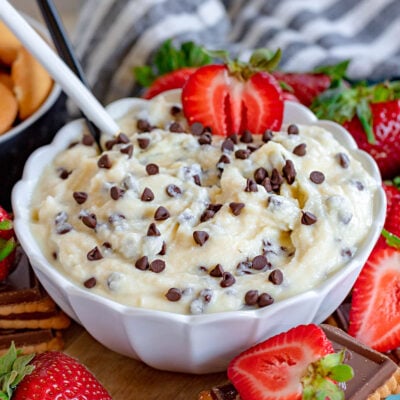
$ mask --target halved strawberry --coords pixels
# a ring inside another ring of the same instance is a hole
[[[286,332],[277,335],[245,351],[231,361],[227,369],[228,376],[243,400],[300,400],[304,394],[306,399],[324,398],[335,398],[327,395],[340,390],[331,379],[335,379],[331,369],[335,363],[336,367],[344,360],[339,357],[324,364],[324,357],[328,355],[336,356],[332,345],[321,328],[313,324],[296,326]],[[317,392],[320,397],[315,397]]]
[[[159,94],[165,91],[175,89],[179,89],[183,87],[190,75],[198,69],[195,67],[187,67],[185,68],[181,68],[165,74],[158,77],[151,83],[150,87],[146,89],[142,95],[142,97],[146,99],[150,99]]]
[[[182,95],[182,103],[185,116],[189,123],[199,122],[211,128],[213,134],[228,136],[235,133],[242,134],[246,129],[254,133],[262,133],[267,129],[279,129],[281,125],[283,116],[283,107],[282,90],[273,76],[267,72],[269,63],[273,64],[275,59],[267,60],[263,63],[259,59],[251,61],[247,65],[236,60],[227,60],[225,65],[209,65],[201,67],[190,76],[183,88]]]
[[[387,201],[387,214],[389,214],[391,210],[393,202],[397,202],[397,198],[400,202],[400,191],[398,187],[396,185],[384,182],[382,186],[385,192]]]
[[[0,206],[0,238],[8,240],[9,239],[14,236],[13,224],[11,215],[5,210]]]
[[[349,317],[350,321],[348,333],[367,345],[378,351],[385,352],[396,348],[400,346],[400,250],[393,247],[380,245],[375,247],[360,274],[353,288],[351,307]]]

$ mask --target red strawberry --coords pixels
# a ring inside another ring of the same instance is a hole
[[[330,119],[342,124],[349,130],[360,148],[370,153],[377,163],[383,179],[390,179],[400,173],[400,97],[399,82],[382,83],[371,86],[359,86],[352,88],[339,87],[325,92],[314,101],[311,107],[319,118]]]
[[[383,352],[391,350],[400,346],[400,250],[393,247],[380,245],[375,247],[368,260],[361,272],[353,288],[350,315],[349,333],[360,341],[377,350]]]
[[[390,212],[392,205],[393,202],[399,200],[400,202],[400,191],[397,186],[391,184],[383,183],[383,188],[385,192],[387,201],[387,214]]]
[[[280,82],[282,82],[291,89],[289,93],[292,93],[303,105],[310,106],[315,97],[316,97],[330,87],[332,81],[330,76],[322,73],[287,73],[280,71],[274,71],[273,74],[276,79]]]
[[[162,75],[155,79],[142,95],[142,97],[146,99],[150,99],[155,96],[165,91],[169,90],[182,88],[191,74],[198,69],[195,67],[188,67],[186,68],[182,68]]]
[[[343,356],[336,358],[340,354],[331,354],[329,363],[327,356],[334,351],[331,343],[326,337],[321,328],[314,324],[298,326],[275,336],[245,351],[231,361],[228,367],[228,376],[243,400],[287,400],[314,399],[317,390],[321,399],[330,398],[329,394],[340,390],[331,380],[337,378],[331,371],[332,365],[327,366],[335,357],[336,369],[343,360]],[[325,390],[329,387],[328,391],[324,397],[321,390]],[[326,374],[319,374],[323,369]]]
[[[13,395],[11,400],[24,400],[35,399],[46,400],[65,399],[98,400],[111,400],[111,397],[103,386],[98,381],[88,369],[73,358],[61,352],[52,351],[39,354],[35,356],[28,366],[27,375],[19,382]]]
[[[7,277],[14,266],[16,244],[13,227],[13,223],[11,217],[4,209],[0,207],[0,281],[2,281],[7,278]]]
[[[267,72],[269,60],[262,64],[258,58],[254,63],[245,64],[238,61],[227,60],[225,65],[208,65],[200,68],[190,76],[182,90],[182,102],[184,114],[189,123],[199,122],[206,126],[210,127],[214,134],[226,136],[236,133],[243,133],[246,129],[253,133],[262,133],[267,129],[279,129],[281,125],[283,116],[283,107],[282,90],[273,76]]]

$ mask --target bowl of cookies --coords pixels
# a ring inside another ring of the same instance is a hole
[[[10,195],[13,184],[21,177],[24,163],[33,150],[50,142],[56,132],[66,120],[65,100],[59,85],[55,84],[47,72],[31,54],[22,46],[20,42],[7,27],[4,23],[0,21],[0,175],[2,183],[2,190],[0,194],[0,201],[6,208],[10,208]],[[34,20],[27,18],[32,26],[45,37],[45,29]]]
[[[347,131],[335,123],[318,120],[313,113],[300,104],[278,101],[279,124],[267,129],[252,127],[237,134],[221,135],[216,128],[192,119],[184,92],[176,90],[162,93],[151,100],[125,98],[111,104],[106,108],[121,128],[121,133],[113,138],[103,135],[101,152],[85,129],[83,120],[71,121],[60,130],[51,144],[38,149],[27,161],[22,180],[15,186],[12,196],[16,233],[44,287],[66,313],[85,327],[92,336],[108,348],[159,369],[195,373],[223,371],[234,355],[253,344],[300,324],[321,322],[335,310],[347,295],[379,236],[385,217],[385,199],[377,166],[370,156],[359,149]]]

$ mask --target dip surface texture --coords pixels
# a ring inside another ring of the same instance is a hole
[[[178,105],[169,103],[161,97],[134,110],[119,121],[123,134],[117,140],[106,143],[108,150],[99,155],[86,136],[57,156],[53,163],[45,170],[35,191],[32,204],[32,231],[49,261],[80,286],[126,305],[186,314],[200,314],[268,306],[274,302],[308,290],[319,284],[349,261],[371,226],[373,199],[376,183],[331,133],[317,126],[285,126],[278,132],[227,138],[210,134],[200,126],[188,127]]]

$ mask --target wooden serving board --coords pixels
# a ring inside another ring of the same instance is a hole
[[[66,345],[64,352],[76,358],[90,370],[106,388],[114,400],[196,400],[199,392],[227,381],[226,374],[222,373],[203,375],[196,375],[159,371],[147,366],[143,363],[118,354],[106,348],[94,339],[80,326],[74,323],[64,334]]]

